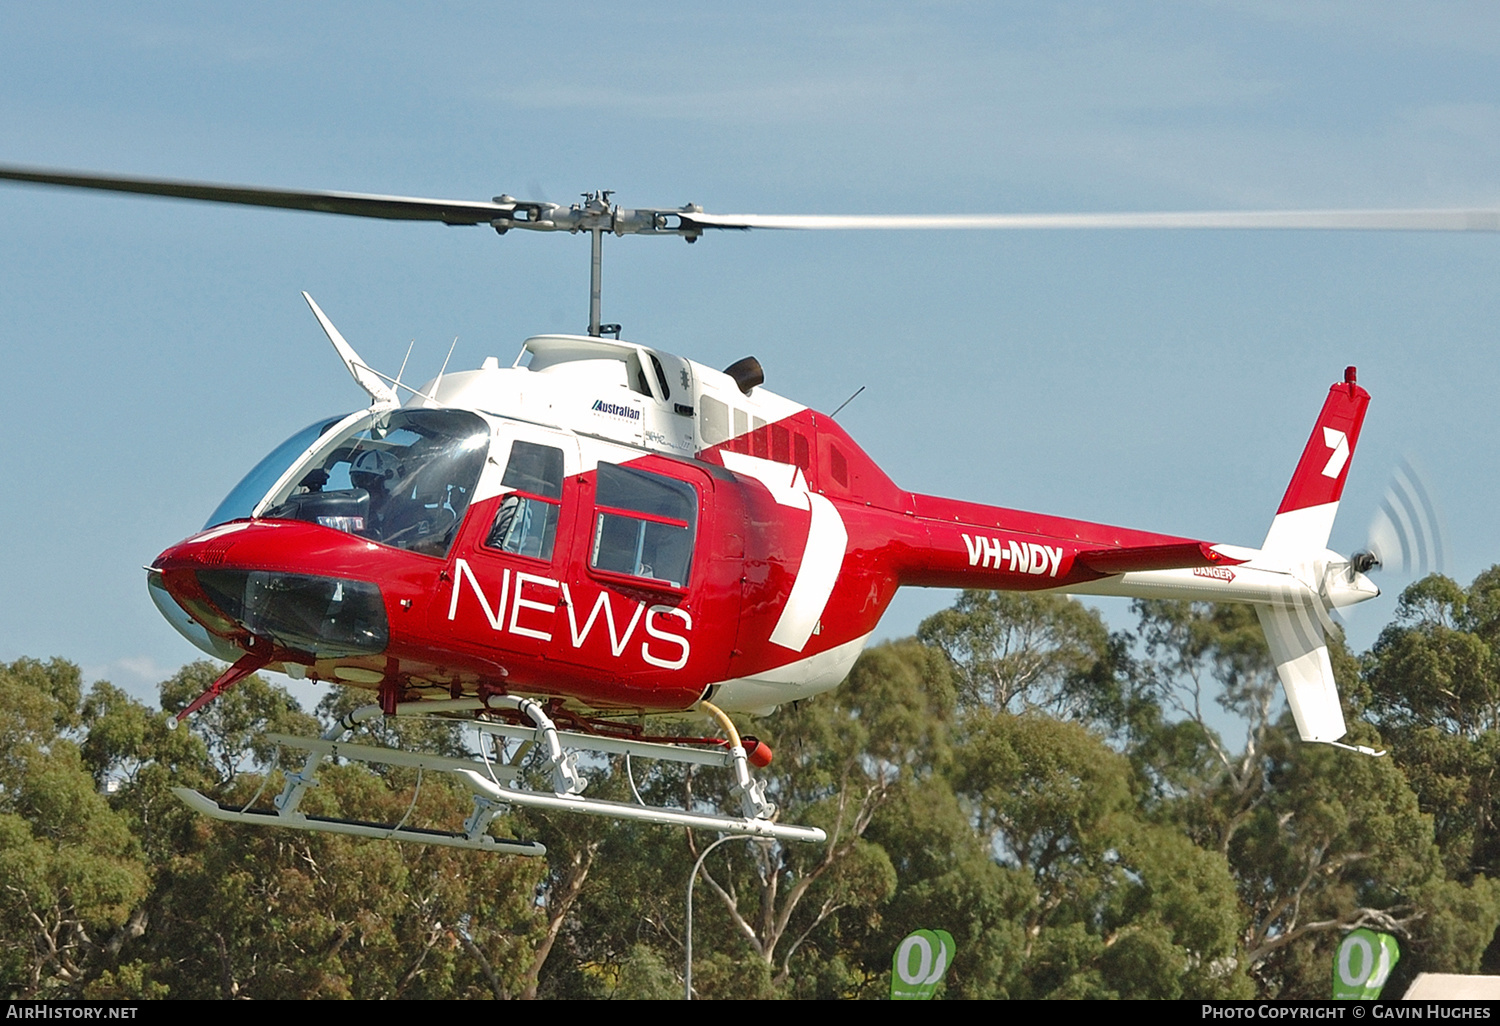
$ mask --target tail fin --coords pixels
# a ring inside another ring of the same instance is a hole
[[[1284,570],[1291,579],[1284,602],[1255,606],[1302,740],[1334,743],[1346,730],[1326,645],[1324,625],[1328,618],[1320,567],[1369,400],[1369,394],[1357,384],[1355,367],[1348,367],[1343,382],[1333,385],[1271,526],[1257,561],[1271,569]]]
[[[1304,558],[1325,548],[1343,490],[1349,462],[1357,442],[1370,397],[1356,382],[1356,368],[1346,368],[1344,382],[1333,384],[1262,547],[1264,552]]]

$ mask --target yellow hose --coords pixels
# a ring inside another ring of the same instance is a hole
[[[708,712],[718,720],[728,734],[731,744],[731,748],[743,748],[740,737],[734,725],[726,713],[710,702],[704,700],[699,703],[700,707]]]

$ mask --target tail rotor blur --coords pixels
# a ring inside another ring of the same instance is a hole
[[[1355,561],[1367,560],[1387,571],[1412,579],[1446,571],[1449,550],[1444,523],[1425,476],[1410,457],[1403,457],[1394,470],[1383,500],[1370,525],[1366,550],[1353,556]]]

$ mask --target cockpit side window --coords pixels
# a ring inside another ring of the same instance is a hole
[[[513,443],[510,456],[502,482],[502,487],[511,488],[545,498],[561,500],[564,469],[564,455],[560,448],[518,440]]]
[[[674,587],[685,587],[689,575],[698,506],[697,493],[690,484],[669,477],[606,463],[598,464],[595,520],[590,560],[593,569],[663,582]]]
[[[485,544],[489,547],[519,555],[548,560],[552,558],[560,515],[565,456],[560,448],[518,440],[513,443],[501,487],[516,489],[504,499]]]

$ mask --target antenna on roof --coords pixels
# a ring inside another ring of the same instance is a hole
[[[441,384],[442,379],[457,343],[457,335],[455,337],[437,377],[433,383],[430,397],[435,403],[437,393]]]
[[[865,390],[866,386],[862,385],[860,388],[834,410],[829,419],[835,419],[837,415],[840,412],[860,394]]]

